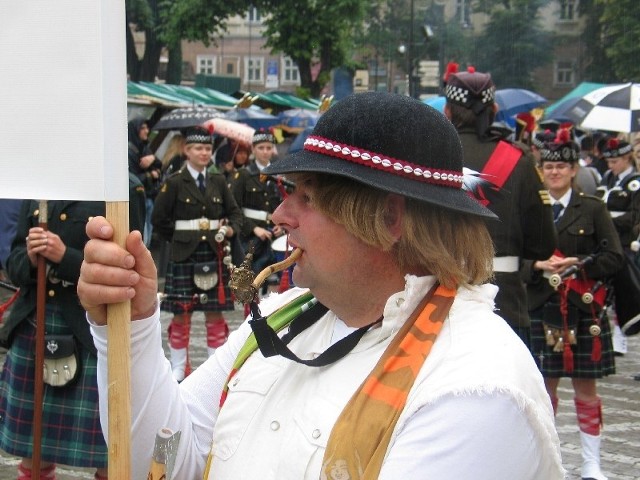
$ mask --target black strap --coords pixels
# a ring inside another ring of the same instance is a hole
[[[300,333],[310,327],[322,317],[328,310],[324,305],[318,303],[308,310],[302,313],[291,322],[288,332],[281,339],[277,334],[268,324],[265,317],[253,318],[249,323],[255,335],[261,353],[266,357],[280,355],[288,359],[304,365],[317,367],[331,364],[347,355],[358,343],[364,334],[373,326],[381,322],[382,317],[370,324],[356,330],[331,346],[315,359],[309,360],[303,360],[298,357],[287,347],[288,343]]]

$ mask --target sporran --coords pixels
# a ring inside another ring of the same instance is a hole
[[[44,383],[54,387],[63,387],[75,380],[79,372],[79,359],[77,353],[76,344],[73,335],[57,335],[49,334],[45,336],[45,350],[44,355],[43,378]]]

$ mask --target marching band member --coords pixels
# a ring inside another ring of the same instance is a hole
[[[633,265],[629,264],[633,259],[634,255],[631,251],[631,244],[635,240],[634,229],[640,221],[640,174],[637,170],[633,158],[633,148],[628,142],[614,138],[609,138],[602,149],[602,154],[609,168],[605,173],[596,193],[605,203],[611,215],[624,250],[627,255],[625,268],[621,269],[614,280],[615,299],[614,306],[610,311],[613,328],[613,343],[616,354],[622,355],[627,353],[627,340],[621,329],[628,323],[637,323],[640,319],[640,304],[638,300],[640,294],[631,279]]]
[[[165,293],[169,296],[162,304],[162,309],[173,313],[168,335],[173,374],[177,381],[182,381],[189,372],[188,348],[190,335],[190,322],[193,311],[205,311],[205,317],[208,351],[210,355],[226,341],[229,329],[222,312],[234,309],[234,304],[228,286],[228,267],[224,263],[224,257],[229,257],[228,240],[240,230],[242,215],[226,183],[224,175],[207,173],[212,151],[212,134],[202,127],[193,127],[186,132],[185,141],[186,164],[182,169],[168,178],[156,198],[152,220],[157,233],[171,243],[171,256],[166,276]],[[205,302],[193,300],[195,294],[207,293]]]
[[[573,187],[579,166],[579,148],[570,138],[568,130],[558,130],[555,140],[545,143],[540,150],[543,177],[552,199],[558,239],[558,250],[546,260],[523,262],[522,273],[527,282],[528,303],[532,322],[532,349],[541,371],[555,412],[558,406],[557,388],[561,377],[571,377],[573,386],[583,455],[582,479],[606,480],[600,469],[600,431],[602,420],[601,398],[597,395],[596,379],[616,372],[609,323],[601,312],[604,306],[605,286],[589,291],[616,273],[623,265],[622,247],[610,216],[601,200],[576,191]],[[563,275],[571,267],[576,270],[575,278],[569,275],[555,290],[549,283],[550,275]],[[582,300],[585,293],[590,293],[595,300],[587,304]]]
[[[275,180],[261,177],[262,171],[270,165],[275,153],[275,135],[266,129],[257,129],[254,134],[252,142],[252,159],[246,168],[238,168],[231,183],[231,188],[237,203],[242,209],[244,219],[240,236],[241,243],[245,252],[248,252],[253,245],[253,271],[257,273],[276,261],[271,246],[272,240],[284,233],[280,227],[273,224],[271,217],[274,211],[282,200],[283,193]]]
[[[284,174],[297,185],[274,212],[273,222],[287,231],[297,259],[293,274],[296,288],[260,300],[258,317],[241,325],[221,348],[180,385],[173,382],[163,356],[155,294],[156,268],[137,231],[126,238],[126,250],[111,241],[113,229],[100,217],[87,230],[94,239],[87,245],[79,294],[88,313],[101,361],[101,390],[107,389],[106,303],[132,299],[132,446],[139,465],[131,478],[143,478],[155,434],[161,426],[181,433],[173,478],[318,480],[336,478],[394,480],[399,478],[561,480],[564,476],[550,402],[531,353],[493,309],[496,286],[489,284],[494,249],[485,224],[496,217],[463,190],[462,149],[454,127],[441,113],[413,98],[382,92],[367,92],[345,97],[323,114],[302,149],[265,169],[266,174]],[[282,322],[279,336],[271,325]]]
[[[0,449],[21,458],[17,478],[23,480],[38,477],[44,480],[55,479],[56,464],[96,468],[94,479],[101,480],[107,479],[107,448],[100,425],[96,374],[97,354],[76,290],[82,262],[84,245],[87,241],[86,225],[93,217],[105,215],[105,202],[56,200],[46,202],[46,211],[40,209],[41,203],[35,200],[24,200],[19,214],[15,237],[6,264],[8,275],[13,284],[19,287],[19,295],[0,330],[0,343],[7,351],[0,378]],[[45,363],[43,378],[40,472],[33,469],[34,440],[33,433],[35,399],[36,363],[35,359],[37,295],[37,255],[43,255],[46,265],[45,348],[52,353],[66,352],[72,357],[55,366]],[[135,215],[141,208],[144,212],[145,197],[142,186],[130,184],[129,220],[131,230],[144,230],[144,215]],[[42,228],[43,220],[47,228]]]
[[[499,188],[483,190],[483,203],[501,220],[488,225],[496,250],[494,261],[495,284],[500,288],[496,297],[497,311],[522,339],[530,347],[530,321],[527,309],[526,288],[518,273],[522,259],[544,259],[550,256],[556,245],[555,232],[548,195],[536,170],[534,160],[526,146],[519,142],[512,143],[494,134],[490,128],[498,108],[495,102],[495,87],[490,74],[478,72],[470,66],[467,72],[448,72],[445,89],[446,103],[444,112],[457,129],[463,146],[465,166],[480,173]]]

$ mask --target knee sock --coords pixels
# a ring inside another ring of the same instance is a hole
[[[580,431],[595,436],[600,435],[600,430],[602,423],[601,399],[599,398],[590,402],[586,402],[575,398],[574,400],[576,408],[576,412]]]
[[[56,464],[52,464],[47,467],[40,469],[40,480],[55,480],[56,478],[55,472]],[[18,466],[18,475],[17,480],[29,480],[33,478],[31,469],[26,467],[21,463]]]
[[[189,342],[190,331],[190,327],[189,323],[179,323],[174,320],[172,320],[169,326],[168,331],[168,339],[170,348],[179,349],[188,348]]]
[[[207,344],[208,348],[213,349],[218,348],[226,342],[229,332],[229,328],[224,318],[218,320],[210,323],[206,323],[207,340]]]

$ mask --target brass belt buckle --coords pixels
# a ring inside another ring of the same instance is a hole
[[[203,218],[199,220],[199,229],[205,231],[209,231],[210,229],[210,223],[209,219]]]

